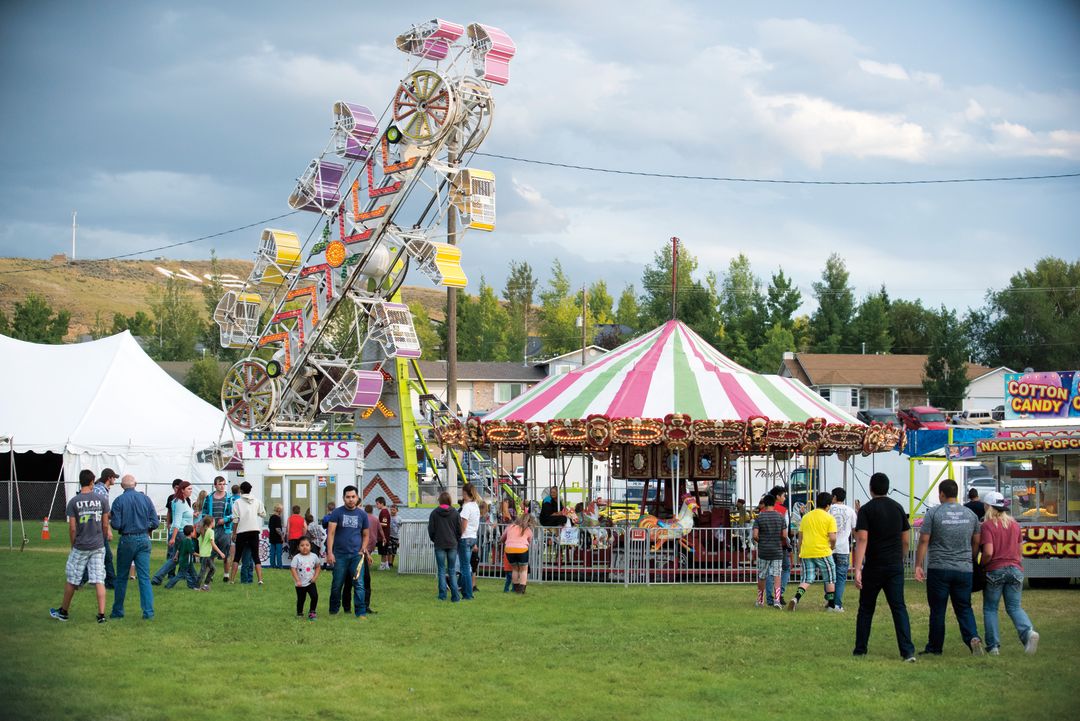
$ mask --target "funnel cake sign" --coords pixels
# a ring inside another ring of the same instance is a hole
[[[1012,373],[1004,375],[1005,391],[1005,418],[1010,419],[1045,419],[1075,417],[1080,417],[1080,396],[1077,385],[1080,380],[1080,371],[1054,371],[1052,372]]]

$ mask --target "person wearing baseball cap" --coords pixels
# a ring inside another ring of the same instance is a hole
[[[981,528],[981,562],[986,571],[986,583],[983,593],[983,613],[987,652],[991,655],[1000,655],[1000,641],[998,607],[1003,595],[1007,614],[1011,619],[1026,653],[1035,654],[1041,636],[1035,631],[1027,614],[1020,605],[1024,578],[1021,551],[1022,535],[1019,523],[1009,515],[1007,499],[998,491],[988,491],[981,498],[986,507],[986,519]]]
[[[110,499],[111,488],[114,482],[118,477],[117,473],[110,468],[103,468],[98,479],[94,484],[92,492],[106,499]],[[106,540],[104,547],[104,563],[105,575],[104,585],[106,589],[113,590],[116,578],[113,555],[110,542]],[[88,580],[88,574],[84,571],[83,580],[84,585]]]

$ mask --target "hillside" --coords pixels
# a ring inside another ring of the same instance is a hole
[[[67,340],[73,340],[93,327],[98,313],[108,327],[115,312],[131,316],[140,309],[150,315],[149,300],[153,288],[163,282],[167,274],[171,273],[191,284],[193,295],[198,296],[200,310],[204,308],[197,290],[211,269],[211,261],[143,260],[96,261],[77,261],[70,263],[61,255],[51,260],[16,258],[0,258],[0,307],[10,318],[15,304],[31,293],[42,295],[55,310],[67,309],[72,317]],[[442,321],[445,317],[445,290],[441,288],[406,286],[402,290],[405,303],[418,302],[423,305],[432,319]],[[253,262],[241,260],[218,260],[220,272],[245,279],[250,271]]]

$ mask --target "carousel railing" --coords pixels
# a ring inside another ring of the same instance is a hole
[[[529,577],[531,582],[603,583],[624,585],[693,583],[700,584],[755,584],[757,553],[750,526],[717,528],[697,527],[684,533],[669,529],[641,528],[625,525],[564,528],[558,527],[539,527],[535,531],[529,554]],[[408,521],[401,524],[398,570],[404,574],[435,574],[433,546],[427,535],[427,524],[423,521]],[[478,560],[476,576],[482,578],[503,578],[506,571],[502,538],[503,525],[482,524],[478,537]],[[913,533],[906,574],[911,577],[917,539]],[[799,582],[801,574],[797,554],[788,585]],[[849,571],[849,589],[853,589],[853,571]]]

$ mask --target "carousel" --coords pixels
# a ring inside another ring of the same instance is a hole
[[[905,441],[902,429],[891,425],[866,425],[794,379],[752,372],[727,358],[681,321],[672,320],[579,369],[549,379],[488,415],[443,429],[443,442],[452,446],[496,452],[518,452],[532,458],[560,459],[568,456],[606,462],[608,498],[590,488],[583,518],[575,518],[594,541],[581,543],[585,565],[605,560],[588,554],[604,543],[611,544],[612,533],[588,533],[589,524],[644,529],[650,554],[681,545],[683,565],[722,567],[737,566],[729,533],[694,533],[694,529],[732,529],[736,498],[734,475],[738,459],[759,456],[813,463],[820,455],[837,454],[841,457],[890,451]],[[640,507],[620,522],[604,522],[603,508],[618,481],[644,481]],[[662,559],[649,561],[654,570]],[[666,561],[679,565],[678,555]]]

